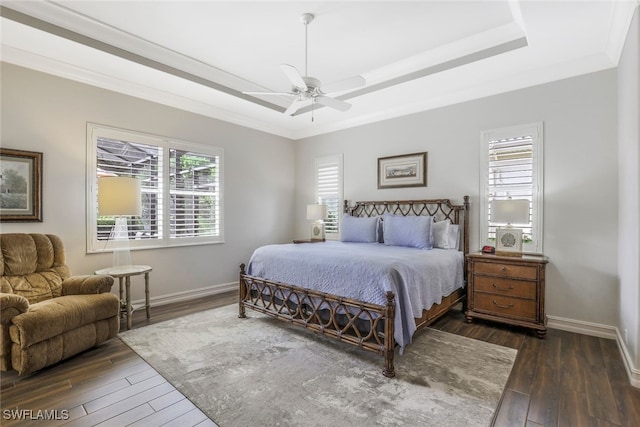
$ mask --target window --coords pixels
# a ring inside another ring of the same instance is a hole
[[[496,229],[497,225],[491,221],[490,201],[496,199],[526,199],[530,201],[530,222],[528,226],[518,227],[523,229],[523,252],[542,253],[543,174],[543,123],[537,123],[529,125],[525,125],[482,132],[481,136],[482,140],[480,172],[481,190],[481,222],[482,244],[495,246]]]
[[[316,203],[327,205],[327,217],[325,220],[325,234],[327,239],[339,239],[340,222],[343,199],[342,183],[343,179],[342,172],[343,163],[342,154],[316,159],[315,166],[316,175],[315,179]]]
[[[122,176],[135,178],[141,180],[142,212],[140,216],[128,218],[130,247],[155,247],[223,242],[222,201],[222,178],[223,150],[219,148],[193,144],[135,132],[88,124],[87,133],[88,219],[88,252],[99,252],[113,248],[109,238],[115,218],[99,216],[97,201],[97,176]]]

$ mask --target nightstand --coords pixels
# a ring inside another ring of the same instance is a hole
[[[468,276],[466,321],[470,323],[474,318],[478,318],[531,328],[536,330],[538,337],[543,338],[547,332],[544,306],[545,288],[545,269],[548,259],[543,256],[533,256],[525,255],[521,257],[501,256],[478,253],[468,254],[467,260]]]

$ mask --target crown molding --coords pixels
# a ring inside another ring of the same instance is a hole
[[[613,63],[617,65],[619,62],[635,11],[640,4],[640,0],[634,0],[630,1],[616,1],[612,3],[612,12],[609,24],[609,35],[606,47],[606,51]]]

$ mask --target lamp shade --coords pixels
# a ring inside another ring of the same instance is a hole
[[[140,180],[128,177],[118,177],[108,176],[98,178],[98,211],[100,216],[137,216],[141,215],[141,201]]]
[[[491,205],[491,222],[495,223],[516,224],[529,224],[529,211],[530,201],[525,199],[508,199],[504,200],[492,200]]]
[[[307,206],[307,220],[321,220],[327,217],[327,206],[325,205],[311,204]]]

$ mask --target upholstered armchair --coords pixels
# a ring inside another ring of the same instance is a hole
[[[65,253],[61,239],[54,234],[0,234],[0,320],[1,324],[0,347],[0,371],[15,369],[21,375],[39,370],[99,344],[117,335],[119,331],[119,298],[110,292],[114,279],[110,276],[101,275],[72,276],[69,268],[65,263]]]

